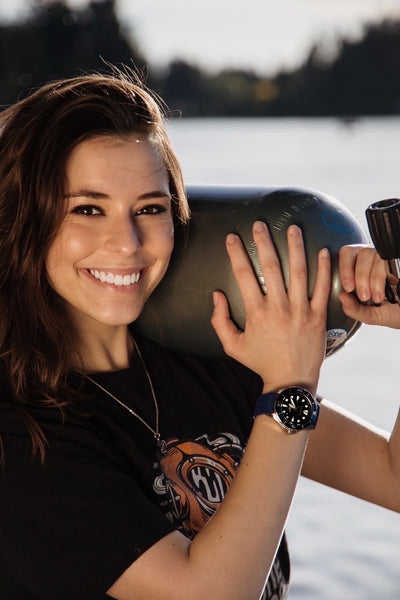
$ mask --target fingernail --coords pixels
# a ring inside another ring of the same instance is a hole
[[[254,230],[254,231],[259,232],[266,231],[267,228],[265,223],[262,221],[255,221],[253,226]]]
[[[214,307],[216,307],[218,303],[218,294],[215,292],[213,292],[212,297]]]
[[[238,239],[236,235],[234,234],[228,234],[226,238],[226,243],[228,244],[232,244],[236,243],[237,239]]]
[[[357,294],[360,300],[365,301],[369,300],[370,299],[370,295],[368,293],[365,289],[359,289],[358,291],[357,289]]]

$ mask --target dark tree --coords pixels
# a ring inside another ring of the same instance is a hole
[[[271,114],[303,115],[307,116],[320,115],[371,115],[400,114],[400,21],[386,20],[380,23],[365,26],[363,36],[357,41],[342,40],[339,50],[335,58],[329,63],[322,61],[320,47],[314,46],[304,64],[297,70],[290,73],[276,75],[276,80],[280,93],[271,107]]]
[[[3,105],[14,101],[29,89],[56,78],[72,76],[92,70],[107,71],[106,63],[131,65],[140,68],[144,65],[144,59],[127,32],[118,21],[115,9],[115,0],[93,0],[84,8],[73,10],[62,0],[42,2],[35,1],[30,15],[22,21],[11,25],[0,25],[0,100]]]
[[[386,20],[381,22],[365,25],[363,34],[358,41],[341,40],[336,55],[328,61],[325,57],[321,45],[314,45],[302,65],[296,69],[267,76],[237,69],[225,69],[215,75],[183,60],[172,61],[165,73],[156,74],[146,67],[148,84],[164,98],[172,115],[178,112],[184,116],[275,116],[380,115],[400,113],[400,20]],[[32,9],[28,17],[13,24],[0,24],[0,105],[9,104],[46,81],[93,71],[109,71],[107,64],[126,65],[141,70],[147,64],[131,33],[119,22],[116,12],[116,0],[92,0],[83,8],[72,10],[65,0],[32,0]]]

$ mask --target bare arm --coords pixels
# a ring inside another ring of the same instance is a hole
[[[281,537],[294,492],[308,435],[304,432],[289,439],[269,417],[258,417],[254,426],[244,459],[230,490],[215,515],[191,542],[180,533],[174,532],[162,539],[135,561],[110,589],[108,593],[119,600],[141,599],[152,600],[181,600],[206,598],[259,600]]]
[[[140,599],[172,600],[205,598],[258,600],[273,562],[291,504],[298,478],[308,437],[307,431],[288,436],[270,417],[261,414],[255,420],[243,460],[233,484],[215,515],[192,542],[175,532],[160,540],[131,565],[110,589],[108,593],[119,600]],[[320,253],[318,274],[313,298],[309,302],[307,294],[307,271],[301,235],[297,227],[289,230],[290,283],[288,294],[284,288],[278,259],[265,226],[255,226],[254,237],[269,291],[266,297],[261,292],[244,249],[236,236],[228,236],[227,248],[246,308],[246,328],[240,332],[230,320],[226,298],[220,293],[216,294],[213,324],[227,352],[257,372],[264,379],[264,390],[269,391],[300,383],[315,392],[321,363],[324,356],[326,308],[330,284],[330,262],[326,252]]]
[[[400,511],[400,419],[397,418],[391,435],[374,427],[353,415],[327,402],[323,402],[318,428],[309,444],[303,470],[305,476],[358,497],[396,511]],[[400,328],[400,306],[385,301],[385,283],[387,275],[387,266],[372,246],[344,246],[340,253],[339,267],[342,284],[345,291],[340,294],[344,312],[354,318],[369,324],[382,325],[396,328]],[[363,304],[371,300],[379,305]]]
[[[398,416],[391,435],[373,426],[328,402],[324,401],[322,405],[318,427],[310,438],[302,473],[313,480],[390,509],[400,512],[400,420]]]

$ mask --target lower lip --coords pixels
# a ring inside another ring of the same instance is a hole
[[[93,276],[88,270],[84,270],[84,272],[90,280],[95,283],[103,289],[117,293],[129,293],[137,290],[138,285],[143,277],[144,271],[140,271],[140,277],[138,282],[128,285],[129,286],[123,285],[119,286],[105,282],[103,282]]]

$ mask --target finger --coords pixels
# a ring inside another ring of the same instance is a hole
[[[233,350],[236,346],[241,333],[231,319],[230,315],[228,302],[225,296],[222,292],[216,291],[213,294],[214,308],[211,319],[211,323],[217,335],[220,340],[226,354],[233,356]]]
[[[318,254],[318,265],[316,278],[311,303],[312,308],[317,309],[324,308],[326,312],[331,288],[331,261],[330,254],[327,248],[322,248]]]
[[[376,252],[373,248],[365,247],[359,250],[355,267],[355,291],[358,298],[362,301],[367,301],[372,298],[371,279],[373,266],[376,256]]]
[[[355,291],[358,298],[362,301],[368,301],[372,298],[371,279],[373,265],[377,255],[376,250],[371,246],[365,246],[356,245],[352,246],[347,246],[341,249],[339,255],[339,266],[343,288],[348,293]]]
[[[386,309],[385,306],[380,307],[376,307],[361,304],[353,294],[348,294],[342,291],[339,295],[339,299],[342,305],[343,311],[349,317],[357,321],[372,325],[382,325],[389,324],[389,321],[385,322],[387,311],[394,305],[389,305],[389,309]]]
[[[246,309],[250,310],[253,304],[259,301],[263,296],[262,292],[249,257],[245,248],[239,237],[234,234],[229,234],[226,239],[226,247],[231,264],[232,270],[239,288]]]
[[[346,315],[357,320],[361,321],[362,312],[366,309],[359,303],[355,296],[352,293],[342,292],[339,295],[339,299],[342,305],[343,310]]]
[[[295,301],[298,303],[303,303],[308,302],[308,288],[307,265],[303,239],[301,229],[295,225],[291,225],[288,229],[287,234],[289,262],[289,279],[288,294],[291,301]]]
[[[385,290],[386,282],[388,274],[388,267],[387,262],[381,259],[378,253],[376,253],[374,258],[372,267],[371,272],[370,282],[371,296],[374,303],[380,304],[384,301],[385,297]]]
[[[266,283],[268,298],[272,300],[276,299],[280,302],[287,296],[282,274],[281,264],[267,226],[263,221],[255,221],[253,228],[253,237],[256,244],[260,266]]]
[[[355,245],[348,245],[342,247],[339,252],[339,270],[341,282],[343,289],[348,293],[352,293],[355,289],[355,266],[357,254],[361,246]]]

